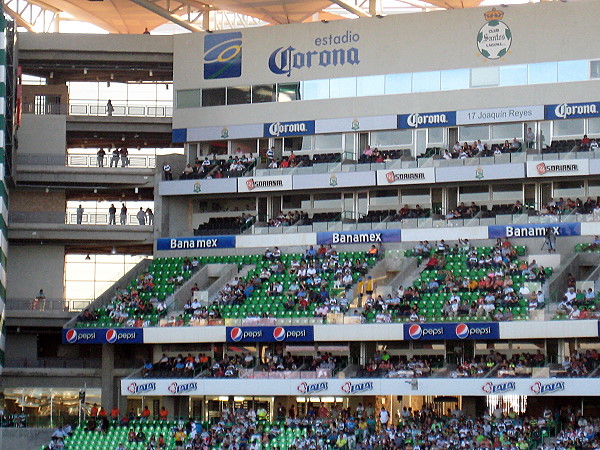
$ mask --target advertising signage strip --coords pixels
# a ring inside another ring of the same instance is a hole
[[[238,192],[258,192],[273,191],[292,190],[292,176],[288,175],[269,176],[237,178],[238,188]]]
[[[488,235],[490,239],[505,238],[521,238],[544,237],[547,229],[550,227],[556,236],[581,236],[581,223],[552,223],[550,224],[534,224],[512,225],[493,225],[488,227]]]
[[[600,102],[587,102],[585,103],[565,103],[545,106],[545,120],[557,120],[595,117],[600,116]]]
[[[571,176],[587,175],[590,173],[589,168],[589,161],[586,159],[567,159],[563,160],[533,161],[527,162],[527,178]]]
[[[468,110],[458,111],[456,114],[456,125],[488,124],[493,123],[524,122],[528,121],[543,120],[544,116],[544,106],[525,106]]]
[[[311,135],[315,134],[315,120],[310,120],[308,121],[282,122],[266,123],[264,125],[264,137],[277,137],[294,136]]]
[[[84,328],[82,329],[64,329],[62,332],[62,340],[64,344],[122,344],[143,343],[143,328]]]
[[[226,327],[226,338],[227,342],[232,342],[236,343],[245,342],[314,342],[314,330],[312,326],[279,326],[275,327],[261,326],[242,326],[240,327]]]
[[[223,236],[203,236],[183,238],[161,238],[157,239],[157,250],[185,250],[206,249],[229,248],[235,248],[236,240],[235,235],[227,235]]]
[[[404,114],[398,115],[398,129],[405,129],[428,128],[435,127],[456,126],[456,111],[446,111],[444,112],[416,113]]]
[[[419,169],[401,169],[379,170],[377,172],[377,185],[381,186],[414,184],[426,184],[435,182],[435,168],[421,168]]]
[[[420,395],[459,395],[484,397],[491,395],[567,396],[597,395],[597,380],[585,378],[497,378],[475,379],[427,378],[420,378],[418,384]],[[263,372],[257,372],[252,380],[252,395],[271,396],[323,395],[340,397],[344,396],[363,395],[379,396],[384,395],[414,395],[414,386],[406,382],[406,378],[373,378],[351,379],[329,378],[262,378]],[[136,397],[151,395],[159,396],[248,395],[248,379],[220,379],[216,378],[202,379],[201,383],[196,379],[166,378],[149,379],[145,378],[132,379],[128,378],[121,380],[121,392],[123,396]]]
[[[499,327],[498,323],[441,323],[437,324],[404,324],[404,340],[452,340],[475,339],[482,340],[495,339],[499,339]]]
[[[317,245],[328,245],[351,244],[376,244],[387,242],[401,242],[401,229],[386,229],[388,230],[358,231],[328,232],[317,232]]]

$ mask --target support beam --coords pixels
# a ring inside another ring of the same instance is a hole
[[[369,13],[371,16],[375,16],[382,13],[381,0],[369,0]]]
[[[184,20],[180,17],[159,6],[158,5],[147,0],[129,0],[134,3],[164,18],[188,30],[193,32],[197,32],[204,31],[199,27]]]
[[[25,28],[30,32],[36,32],[33,27],[33,25],[26,21],[17,13],[4,4],[3,7],[3,11],[7,13],[12,19],[14,19],[18,27],[19,26]]]
[[[344,0],[329,0],[333,3],[336,4],[341,7],[353,14],[354,14],[359,17],[371,17],[371,15],[360,8],[355,6],[348,3]]]

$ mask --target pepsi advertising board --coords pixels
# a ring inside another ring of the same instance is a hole
[[[535,224],[513,225],[493,225],[488,227],[488,236],[490,239],[503,238],[525,238],[538,237],[542,238],[545,236],[547,228],[551,228],[555,236],[559,237],[564,236],[581,236],[581,223],[550,223],[548,224]]]
[[[236,240],[234,235],[226,235],[222,236],[203,236],[184,238],[161,238],[157,239],[157,250],[182,250],[205,249],[228,248],[235,248]]]
[[[441,323],[437,324],[404,324],[404,340],[452,340],[475,339],[480,340],[499,339],[499,323]]]
[[[258,326],[254,327],[249,327],[244,326],[240,327],[226,327],[226,339],[228,343],[253,342],[310,342],[314,341],[314,331],[312,326],[294,326],[262,327]]]
[[[83,329],[73,329],[63,330],[63,344],[124,344],[143,343],[143,328],[85,328]]]

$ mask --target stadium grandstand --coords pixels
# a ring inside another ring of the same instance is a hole
[[[299,449],[600,449],[600,442],[600,204],[600,49],[591,38],[600,3],[596,0],[495,3],[466,0],[249,0],[202,2],[194,0],[4,0],[0,24],[0,94],[2,98],[0,155],[0,450]]]

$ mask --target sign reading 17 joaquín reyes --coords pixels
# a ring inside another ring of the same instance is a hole
[[[512,39],[512,34],[510,29],[502,20],[504,13],[494,8],[484,14],[486,22],[479,31],[477,37],[477,46],[481,55],[488,59],[494,60],[502,58],[508,51],[511,45]]]

